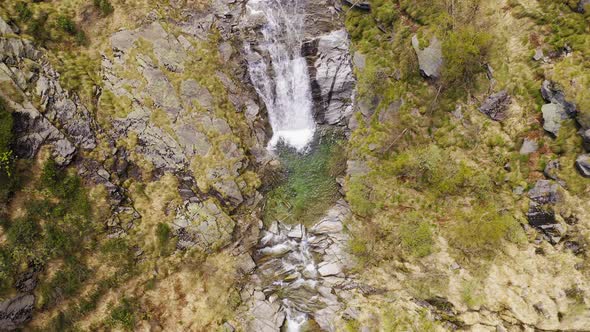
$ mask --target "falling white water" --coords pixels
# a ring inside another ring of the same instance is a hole
[[[261,53],[253,50],[251,45],[246,43],[245,47],[248,54],[248,66],[250,76],[258,93],[266,104],[273,133],[273,137],[269,143],[269,148],[274,148],[278,142],[282,141],[300,151],[304,149],[312,141],[315,130],[315,123],[312,113],[313,106],[310,81],[305,58],[301,54],[303,42],[304,12],[299,0],[250,0],[247,5],[251,15],[261,15],[267,20],[262,30],[263,40],[258,43],[257,48]],[[270,59],[270,69],[267,63],[266,56]]]

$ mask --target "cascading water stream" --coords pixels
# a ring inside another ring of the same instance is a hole
[[[305,12],[299,0],[250,0],[247,5],[252,15],[261,15],[267,20],[262,30],[263,39],[256,47],[262,54],[254,50],[247,42],[245,46],[248,56],[249,73],[256,90],[266,104],[273,135],[269,143],[269,149],[273,148],[281,141],[299,150],[304,150],[313,138],[315,130],[315,123],[312,112],[312,100],[310,80],[306,61],[302,54],[304,23]],[[270,58],[270,68],[269,66],[265,57]]]

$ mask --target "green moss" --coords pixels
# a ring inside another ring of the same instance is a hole
[[[111,309],[109,317],[109,325],[116,327],[120,327],[124,330],[129,331],[133,330],[136,324],[137,316],[136,318],[137,304],[135,300],[130,298],[124,297],[119,304]]]
[[[274,221],[280,221],[288,223],[300,223],[309,224],[315,222],[339,198],[339,188],[335,178],[341,174],[343,161],[343,150],[337,138],[326,137],[313,148],[311,152],[302,155],[285,147],[279,147],[279,157],[286,169],[286,180],[266,194],[266,202],[263,220],[268,224]]]

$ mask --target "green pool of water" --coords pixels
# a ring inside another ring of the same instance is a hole
[[[308,226],[318,221],[333,204],[340,198],[339,186],[335,179],[345,172],[346,162],[342,137],[336,133],[329,133],[317,138],[307,153],[299,153],[292,149],[281,145],[277,147],[277,154],[284,170],[283,180],[273,186],[265,196],[266,198],[263,219],[267,226],[275,220],[290,224],[297,224],[301,223]]]

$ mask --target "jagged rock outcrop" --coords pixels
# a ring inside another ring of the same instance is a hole
[[[485,99],[483,103],[479,108],[480,112],[481,112],[488,116],[493,120],[498,121],[504,120],[507,116],[506,111],[511,102],[511,97],[506,90],[504,90],[497,93],[491,95]]]
[[[59,81],[59,75],[30,41],[11,36],[12,37],[0,37],[0,81],[4,86],[2,96],[8,101],[15,114],[15,126],[16,136],[15,151],[18,157],[29,158],[34,156],[42,145],[49,144],[53,146],[53,156],[59,164],[66,165],[71,162],[78,148],[91,151],[97,144],[93,128],[94,122],[90,113],[77,96],[71,94],[63,89]],[[4,34],[13,33],[2,19]],[[35,102],[31,102],[30,98],[34,98]]]
[[[12,331],[18,329],[25,323],[31,320],[34,308],[35,296],[28,294],[23,294],[0,303],[0,330],[5,331]]]
[[[556,214],[553,206],[562,200],[558,191],[558,184],[548,180],[538,180],[534,188],[530,190],[528,195],[531,200],[527,216],[530,224],[545,234],[552,243],[558,243],[565,234],[566,229],[556,218]]]
[[[578,112],[576,108],[576,105],[566,100],[564,92],[558,87],[556,83],[546,80],[542,83],[541,92],[543,97],[548,103],[542,107],[544,121],[543,128],[555,136],[557,136],[561,127],[561,123],[568,118],[574,118]]]
[[[435,36],[432,37],[428,47],[421,49],[419,40],[417,35],[414,35],[412,39],[412,45],[418,57],[420,73],[424,78],[436,79],[440,78],[443,63],[442,48],[442,44],[439,39]]]

